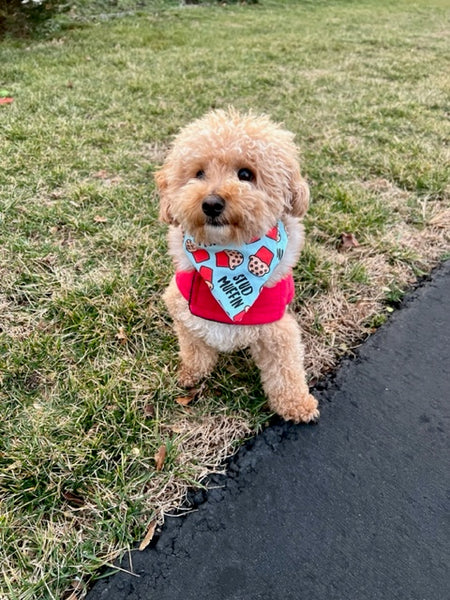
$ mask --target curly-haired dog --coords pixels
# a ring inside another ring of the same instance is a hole
[[[169,225],[169,251],[174,260],[176,273],[164,295],[179,341],[181,363],[178,376],[181,385],[190,387],[212,371],[220,351],[229,351],[248,347],[261,372],[262,383],[272,409],[287,420],[308,422],[319,417],[318,403],[308,390],[303,365],[303,349],[297,322],[286,307],[293,298],[292,268],[297,261],[303,242],[303,228],[299,220],[308,209],[309,189],[300,173],[293,135],[264,116],[242,115],[230,109],[213,111],[184,128],[176,138],[163,166],[155,175],[161,199],[160,218]]]

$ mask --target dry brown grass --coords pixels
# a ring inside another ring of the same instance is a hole
[[[332,266],[331,285],[328,291],[308,301],[298,312],[298,318],[303,329],[306,346],[306,366],[311,381],[317,381],[336,365],[337,361],[361,343],[374,330],[373,319],[377,317],[377,324],[381,323],[380,317],[393,311],[386,299],[393,286],[400,296],[417,282],[418,274],[430,272],[450,250],[450,209],[448,197],[428,203],[425,198],[420,202],[421,226],[411,220],[411,210],[407,205],[408,193],[397,188],[385,180],[375,180],[366,186],[381,196],[398,214],[398,219],[384,234],[369,237],[364,245],[346,250],[323,249],[324,255]],[[351,302],[348,293],[342,289],[339,279],[356,261],[365,268],[366,282],[353,291]],[[319,332],[316,324],[319,314],[321,328]]]

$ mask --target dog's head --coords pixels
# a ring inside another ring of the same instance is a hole
[[[205,244],[242,243],[265,234],[285,212],[300,217],[307,211],[309,196],[308,186],[300,174],[297,149],[292,134],[273,122],[267,116],[241,115],[233,109],[212,111],[184,128],[178,135],[162,167],[155,175],[161,201],[160,218],[167,223],[180,226],[194,238],[196,242]]]

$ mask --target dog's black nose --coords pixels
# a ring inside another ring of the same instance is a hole
[[[202,209],[204,214],[209,217],[214,218],[219,217],[224,210],[225,206],[225,200],[220,196],[216,194],[211,194],[204,199],[202,205]]]

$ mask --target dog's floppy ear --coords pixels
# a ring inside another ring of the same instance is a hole
[[[309,187],[307,183],[300,174],[298,166],[297,164],[293,170],[292,169],[290,180],[290,191],[289,208],[291,213],[297,217],[303,217],[308,209],[310,193],[309,192]]]
[[[164,167],[155,172],[154,175],[160,198],[160,208],[159,217],[161,221],[168,224],[172,224],[174,220],[173,219],[171,212],[170,202],[167,194],[168,182],[166,172]]]

